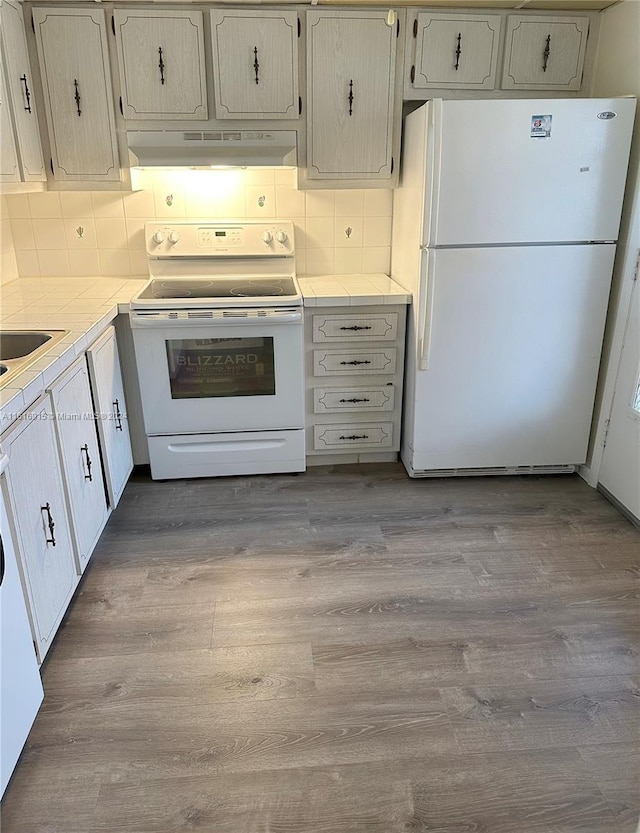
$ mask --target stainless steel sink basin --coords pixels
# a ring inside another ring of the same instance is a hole
[[[21,358],[28,356],[44,344],[52,339],[52,334],[48,332],[28,331],[10,331],[0,333],[0,360],[3,361]]]
[[[69,332],[65,330],[52,330],[48,331],[30,330],[0,330],[0,386],[11,384],[11,380],[20,372],[26,368],[42,356]]]

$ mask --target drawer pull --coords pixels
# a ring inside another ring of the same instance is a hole
[[[88,445],[86,443],[81,449],[81,453],[84,453],[86,456],[86,461],[83,458],[83,463],[86,462],[86,464],[87,474],[84,475],[84,479],[92,483],[92,473],[91,475],[92,462],[89,453]]]
[[[348,436],[342,435],[338,438],[341,440],[354,440],[367,439],[370,437],[367,435],[350,435]]]
[[[339,402],[342,403],[351,403],[368,402],[371,400],[367,398],[354,398],[356,397],[349,399],[340,399]]]
[[[340,327],[340,330],[345,331],[353,331],[370,330],[373,328],[370,326],[363,326],[356,325],[352,326],[348,326],[350,327],[344,326]]]
[[[123,431],[121,416],[122,417],[119,407],[119,400],[117,399],[112,403],[115,409],[115,418],[117,422],[116,427],[115,425],[116,430]]]
[[[351,366],[366,365],[371,364],[371,360],[352,360],[350,361],[344,361],[340,362],[340,365],[353,365]]]
[[[47,512],[47,524],[49,531],[50,537],[45,537],[46,543],[51,543],[55,548],[56,542],[54,532],[55,524],[52,517],[50,504],[48,501],[45,506],[41,506],[41,512]]]

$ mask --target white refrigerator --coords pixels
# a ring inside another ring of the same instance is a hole
[[[392,277],[413,294],[408,336],[401,458],[410,476],[566,471],[585,461],[636,105],[635,98],[604,99],[432,100],[405,117],[401,182],[394,194],[392,258]]]

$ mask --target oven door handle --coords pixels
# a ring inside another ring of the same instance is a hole
[[[236,313],[215,315],[187,315],[176,317],[172,317],[169,311],[140,314],[134,311],[130,311],[130,322],[133,327],[147,327],[152,328],[205,326],[210,327],[235,327],[260,326],[284,323],[294,323],[302,321],[303,315],[302,310],[286,311],[268,310],[266,314],[258,315]]]

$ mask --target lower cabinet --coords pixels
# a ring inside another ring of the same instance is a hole
[[[106,332],[86,350],[94,407],[96,414],[107,492],[111,508],[115,508],[121,496],[133,467],[133,461],[127,417],[123,383],[114,327],[109,327]]]
[[[328,454],[351,460],[353,455],[362,460],[372,459],[371,452],[393,456],[399,450],[401,414],[406,306],[396,306],[349,308],[317,308],[306,312],[307,352],[307,460],[309,464],[325,462]]]
[[[6,475],[7,502],[12,520],[38,657],[41,662],[49,648],[79,580],[74,553],[53,416],[52,402],[49,395],[43,395],[0,439],[3,451],[9,456],[9,466]]]
[[[79,572],[83,573],[107,519],[108,511],[87,367],[85,359],[81,356],[55,384],[51,391],[57,435],[61,452],[66,495],[71,519],[71,533]]]

